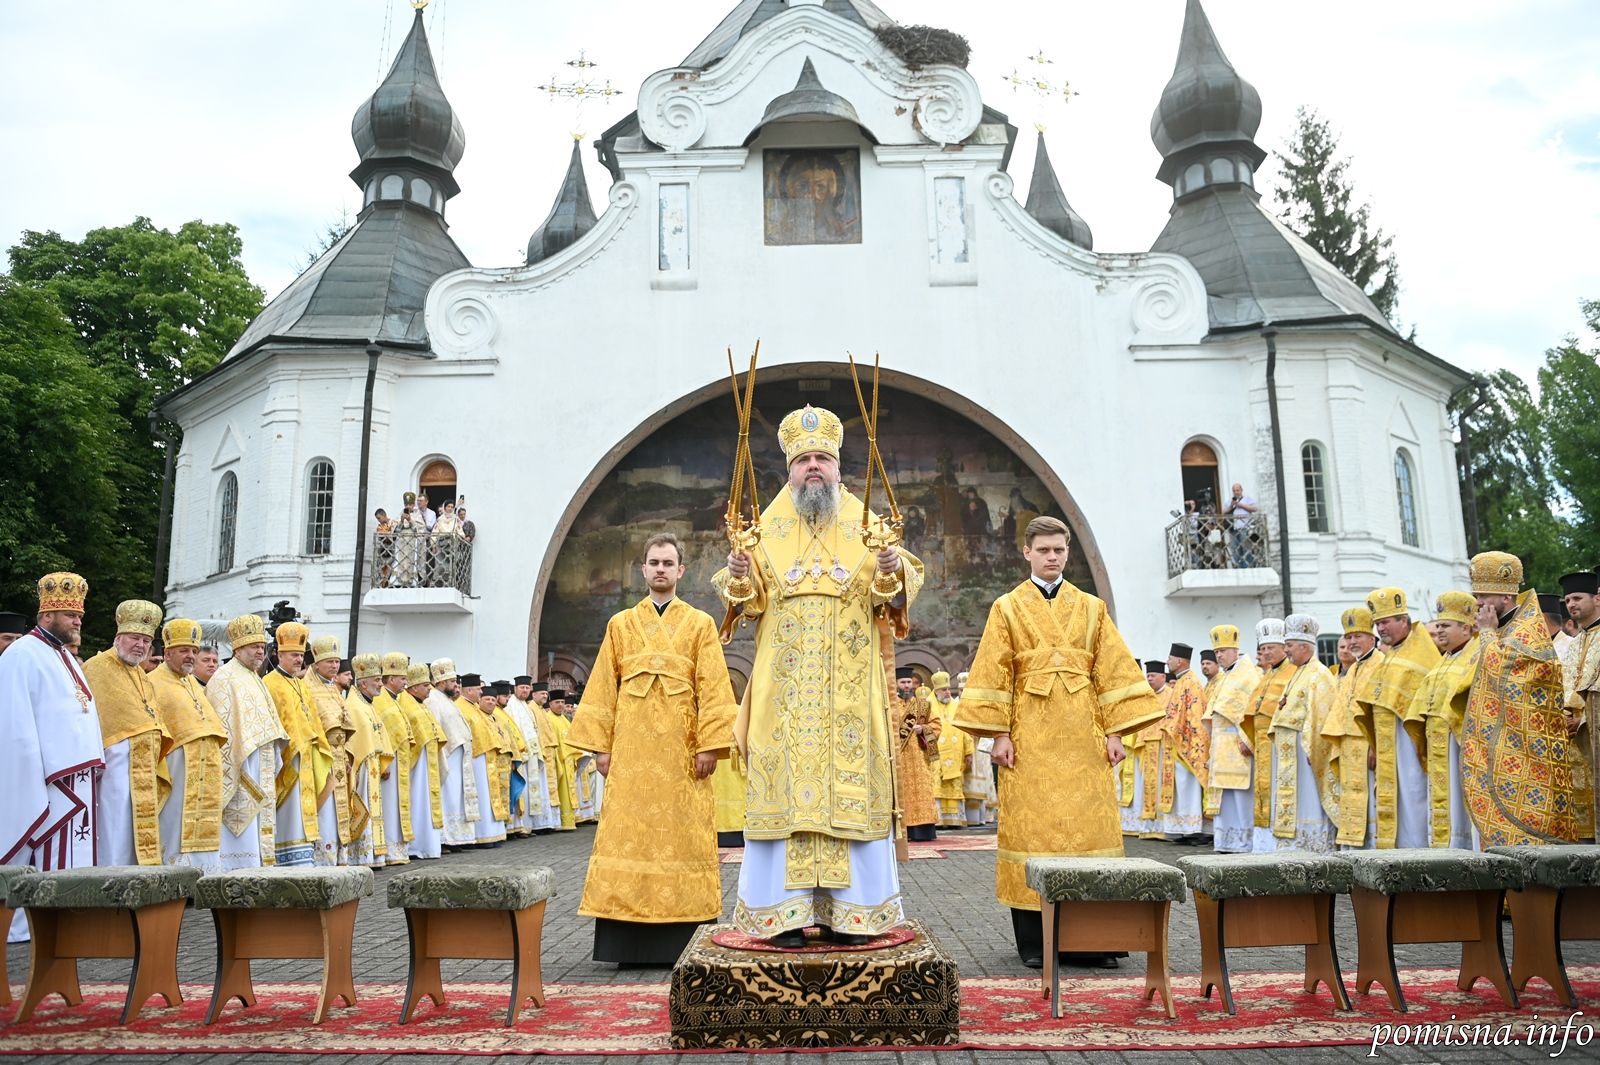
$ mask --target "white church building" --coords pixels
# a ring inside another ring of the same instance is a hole
[[[1106,599],[1136,655],[1160,656],[1174,640],[1203,646],[1213,623],[1251,624],[1290,601],[1336,634],[1340,612],[1382,584],[1403,586],[1426,616],[1437,594],[1466,580],[1464,536],[1447,402],[1468,376],[1401,337],[1362,291],[1265,210],[1254,187],[1261,100],[1221,50],[1198,0],[1190,0],[1170,83],[1151,87],[1153,155],[1126,163],[1134,181],[1151,165],[1174,192],[1169,222],[1151,249],[1099,250],[1040,149],[1024,198],[1007,166],[1017,132],[960,65],[911,66],[874,31],[891,20],[869,0],[743,0],[686,59],[645,79],[634,112],[594,143],[613,184],[598,217],[588,201],[579,149],[525,263],[470,265],[450,237],[444,216],[466,139],[436,75],[419,13],[388,77],[352,121],[364,207],[351,231],[271,302],[218,367],[160,402],[184,432],[175,470],[166,605],[171,614],[218,619],[288,601],[317,630],[358,628],[358,650],[453,658],[463,670],[583,680],[607,614],[643,596],[638,548],[658,528],[678,532],[691,546],[685,598],[717,613],[708,580],[727,550],[719,529],[735,433],[724,349],[741,364],[760,338],[756,437],[764,497],[784,476],[772,431],[786,410],[810,401],[847,419],[844,472],[858,490],[867,455],[844,358],[882,352],[885,390],[882,443],[912,548],[928,562],[930,580],[902,658],[924,670],[965,668],[991,598],[1026,576],[1015,534],[1034,513],[1062,515],[1073,529],[1073,580]],[[378,534],[372,511],[399,518],[406,491],[466,500],[476,537]],[[1212,517],[1237,481],[1259,506],[1253,517]],[[746,676],[750,657],[736,641],[729,664]]]

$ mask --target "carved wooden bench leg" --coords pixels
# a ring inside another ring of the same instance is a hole
[[[177,973],[177,951],[182,920],[187,900],[176,899],[143,907],[131,913],[133,967],[128,994],[121,1020],[124,1026],[135,1019],[151,996],[160,995],[168,1008],[180,1005],[183,1001]]]
[[[1358,886],[1352,887],[1352,901],[1357,923],[1358,949],[1357,991],[1366,996],[1375,982],[1383,986],[1394,1009],[1403,1012],[1407,1009],[1401,989],[1393,954],[1392,925],[1395,897]]]
[[[410,943],[410,954],[407,985],[400,1023],[408,1023],[422,997],[431,999],[435,1007],[443,1006],[446,1000],[440,969],[440,958],[430,950],[430,915],[433,911],[422,909],[407,908],[405,912]]]
[[[29,907],[27,913],[31,937],[31,953],[29,975],[20,1009],[16,1018],[17,1024],[29,1020],[37,1007],[50,993],[59,993],[70,1007],[82,1003],[76,957],[57,955],[57,942],[61,911]]]
[[[523,1002],[531,998],[536,1007],[543,1008],[545,1001],[542,980],[541,951],[543,922],[546,903],[541,900],[531,907],[510,913],[513,941],[513,960],[512,991],[507,1026],[515,1024]]]
[[[10,1005],[12,1000],[9,983],[9,970],[4,961],[0,959],[0,1006]],[[14,915],[14,911],[8,908],[0,900],[0,930],[9,931]]]
[[[1476,934],[1462,939],[1462,958],[1457,988],[1468,992],[1479,978],[1487,979],[1498,991],[1503,1002],[1510,1008],[1518,1008],[1518,997],[1510,984],[1510,976],[1504,952],[1500,918],[1506,892],[1482,890],[1473,893],[1476,919]]]
[[[1225,949],[1226,900],[1215,900],[1199,890],[1193,890],[1193,897],[1196,907],[1202,952],[1201,965],[1202,996],[1209,999],[1213,989],[1217,989],[1226,1011],[1231,1015],[1236,1013],[1232,995]]]
[[[1148,944],[1145,1000],[1150,1001],[1156,993],[1161,994],[1166,1015],[1170,1019],[1176,1019],[1177,1015],[1170,987],[1168,956],[1168,933],[1171,902],[1163,901],[1150,903],[1154,925],[1152,931],[1153,939]]]
[[[1059,940],[1060,924],[1059,906],[1045,899],[1041,904],[1041,920],[1043,947],[1042,989],[1044,997],[1052,1002],[1052,1017],[1059,1017],[1060,998],[1057,944]]]
[[[207,1025],[215,1023],[226,1004],[236,997],[245,1008],[255,1005],[257,1000],[253,988],[249,956],[239,956],[240,924],[245,912],[223,909],[213,909],[217,949],[217,965],[212,996],[205,1020]]]
[[[1353,1008],[1344,982],[1338,958],[1334,920],[1334,896],[1324,895],[1309,896],[1315,924],[1318,930],[1318,940],[1305,946],[1305,991],[1315,992],[1318,982],[1325,984],[1333,995],[1337,1009],[1347,1011]]]
[[[357,914],[358,900],[352,900],[330,909],[317,911],[320,919],[324,975],[313,1019],[314,1023],[322,1023],[336,998],[342,999],[346,1006],[354,1006],[357,1000],[352,971],[353,932]]]

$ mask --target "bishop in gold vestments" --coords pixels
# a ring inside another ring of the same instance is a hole
[[[1209,763],[1205,797],[1205,814],[1213,820],[1214,848],[1220,852],[1249,852],[1252,848],[1254,813],[1252,759],[1241,745],[1241,727],[1248,714],[1250,699],[1262,673],[1253,660],[1240,654],[1240,628],[1224,623],[1213,628],[1210,634],[1218,664],[1218,672],[1206,689],[1205,719],[1210,725]]]
[[[1422,726],[1412,707],[1413,698],[1424,677],[1439,663],[1440,654],[1429,632],[1412,623],[1404,590],[1392,587],[1374,590],[1366,601],[1387,652],[1383,663],[1368,675],[1368,683],[1357,694],[1359,720],[1377,758],[1373,784],[1376,821],[1375,840],[1378,849],[1427,847],[1428,783],[1421,758]]]
[[[164,661],[149,675],[155,691],[157,709],[172,744],[166,761],[172,789],[159,815],[163,864],[192,866],[209,875],[222,872],[220,849],[223,784],[223,752],[227,739],[227,729],[193,674],[202,634],[199,624],[189,619],[169,619],[163,627]]]
[[[318,815],[331,766],[331,751],[302,676],[309,632],[303,624],[285,621],[276,632],[279,662],[263,681],[271,695],[286,737],[280,748],[280,768],[276,783],[277,819],[276,864],[284,867],[317,864],[335,864],[331,856],[317,848],[320,837]]]
[[[1372,774],[1367,765],[1371,745],[1364,731],[1356,696],[1371,683],[1371,674],[1380,668],[1385,656],[1378,643],[1370,609],[1362,606],[1349,608],[1342,613],[1343,636],[1354,659],[1337,675],[1332,706],[1321,730],[1328,747],[1330,795],[1324,799],[1336,831],[1335,842],[1341,849],[1370,849],[1374,828]]]
[[[1317,620],[1310,615],[1294,614],[1283,619],[1288,660],[1295,668],[1271,721],[1271,836],[1279,849],[1325,852],[1334,850],[1334,828],[1324,806],[1323,797],[1332,791],[1328,781],[1328,744],[1321,730],[1333,702],[1335,683],[1331,673],[1316,657]],[[1267,752],[1258,752],[1258,757],[1268,757]]]
[[[266,659],[267,638],[261,617],[246,613],[229,622],[227,632],[234,656],[217,670],[206,684],[206,694],[228,730],[228,742],[224,747],[221,852],[223,870],[275,865],[276,811],[275,779],[280,768],[276,748],[285,735],[270,693],[256,672]]]
[[[605,778],[606,790],[578,913],[596,919],[594,960],[607,962],[672,964],[687,944],[697,924],[720,917],[722,901],[711,774],[732,745],[732,728],[737,709],[715,620],[674,596],[682,570],[676,539],[656,537],[647,548],[644,569],[652,594],[611,618],[568,737],[571,746],[594,753]]]
[[[1442,654],[1441,661],[1424,679],[1412,701],[1412,714],[1421,721],[1425,735],[1424,760],[1429,783],[1429,847],[1477,850],[1461,784],[1460,745],[1467,701],[1481,654],[1481,641],[1476,635],[1476,601],[1469,592],[1449,591],[1438,597],[1429,630]]]
[[[848,944],[904,923],[892,830],[893,795],[886,659],[892,664],[892,640],[908,632],[908,611],[923,583],[922,563],[901,548],[870,549],[863,539],[884,533],[880,520],[838,482],[842,423],[829,411],[808,407],[785,417],[778,434],[789,465],[789,481],[761,515],[762,539],[750,554],[734,553],[713,582],[729,607],[728,626],[755,621],[755,665],[734,735],[745,753],[749,777],[745,852],[733,922],[746,933],[794,943],[807,926],[820,925]],[[749,576],[751,593],[735,594],[736,582]]]
[[[1253,776],[1253,827],[1251,837],[1251,851],[1269,852],[1278,849],[1277,839],[1272,832],[1273,773],[1272,768],[1272,719],[1281,705],[1288,684],[1298,668],[1287,656],[1284,621],[1276,618],[1264,618],[1256,625],[1256,638],[1262,674],[1249,699],[1241,736],[1251,753],[1251,769]]]
[[[993,603],[959,707],[956,725],[973,734],[996,737],[991,757],[1000,767],[996,895],[1012,912],[1019,953],[1025,962],[1042,961],[1042,928],[1034,914],[1040,909],[1039,896],[1026,884],[1025,863],[1031,857],[1081,856],[1120,857],[1124,852],[1113,767],[1124,757],[1120,737],[1161,720],[1164,711],[1101,600],[1074,587],[1061,576],[1066,560],[1068,530],[1060,520],[1040,516],[1024,531],[1032,577]]]
[[[938,825],[942,827],[956,828],[965,827],[965,777],[976,754],[976,742],[970,734],[953,725],[958,708],[951,696],[948,673],[940,672],[933,675],[931,689],[919,689],[918,696],[929,703],[931,717],[939,723],[937,735],[937,760],[933,766],[933,795],[937,802]],[[904,771],[897,762],[897,773]]]

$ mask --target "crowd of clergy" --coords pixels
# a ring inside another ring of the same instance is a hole
[[[1129,755],[1118,771],[1124,834],[1191,844],[1209,842],[1222,852],[1486,846],[1575,842],[1594,838],[1600,754],[1594,724],[1600,706],[1600,579],[1593,570],[1567,574],[1559,597],[1523,588],[1521,560],[1499,551],[1473,557],[1470,589],[1439,594],[1428,618],[1419,617],[1402,588],[1381,588],[1343,612],[1335,667],[1318,660],[1319,622],[1305,613],[1256,622],[1254,662],[1241,651],[1239,626],[1217,625],[1195,671],[1193,647],[1176,643],[1165,660],[1145,662],[1146,676],[1165,708],[1164,717],[1125,739]]]
[[[0,650],[0,848],[0,863],[55,869],[96,865],[187,865],[209,872],[262,866],[395,865],[438,857],[446,850],[499,846],[510,836],[569,830],[598,820],[604,785],[592,755],[568,744],[575,698],[526,676],[486,683],[479,674],[459,673],[450,659],[416,663],[400,652],[342,657],[340,640],[287,620],[270,632],[259,614],[241,615],[226,626],[232,658],[212,671],[203,662],[203,627],[191,619],[166,618],[157,604],[134,599],[117,605],[114,643],[83,661],[77,653],[89,583],[74,573],[53,573],[40,580],[37,622]],[[165,653],[155,668],[144,668],[158,635]],[[20,914],[8,939],[27,938]]]

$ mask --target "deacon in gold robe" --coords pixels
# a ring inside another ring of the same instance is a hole
[[[352,684],[345,701],[354,727],[348,746],[351,756],[352,790],[367,810],[366,830],[352,849],[350,864],[366,864],[374,868],[384,867],[388,861],[391,812],[386,801],[384,778],[393,772],[395,749],[380,712],[373,702],[381,690],[381,657],[375,653],[364,653],[351,660]]]
[[[1586,836],[1593,837],[1600,822],[1600,577],[1594,570],[1566,574],[1560,580],[1567,612],[1578,627],[1578,634],[1562,656],[1564,705],[1568,720],[1568,730],[1573,734],[1577,761],[1584,773],[1574,784],[1593,797],[1586,821],[1590,829]]]
[[[1171,791],[1163,794],[1160,804],[1160,832],[1169,839],[1189,844],[1206,843],[1212,829],[1204,812],[1204,792],[1209,766],[1210,731],[1204,722],[1206,699],[1203,683],[1191,668],[1193,647],[1182,643],[1173,643],[1166,664],[1170,689],[1165,704],[1165,717],[1160,726],[1162,733],[1162,781],[1171,780]]]
[[[159,815],[163,864],[190,866],[210,875],[223,871],[220,852],[223,785],[223,753],[227,740],[226,727],[193,674],[200,651],[201,627],[190,619],[169,619],[162,628],[163,663],[149,675],[155,693],[156,707],[172,745],[166,761],[172,789]]]
[[[441,802],[443,811],[442,848],[449,849],[474,845],[476,841],[475,824],[479,817],[479,796],[472,764],[473,735],[457,701],[460,685],[455,665],[450,659],[438,659],[431,664],[432,688],[426,698],[426,706],[433,714],[444,737],[441,749]],[[418,819],[413,812],[413,823]]]
[[[928,699],[918,695],[916,671],[911,667],[899,667],[896,671],[896,690],[891,705],[896,731],[897,748],[895,758],[897,798],[908,840],[925,842],[935,840],[939,811],[935,799],[930,763],[937,764],[940,756],[941,719],[932,712]]]
[[[723,912],[711,775],[731,747],[736,707],[716,621],[675,596],[685,568],[678,539],[662,532],[646,541],[642,570],[649,596],[610,619],[569,736],[570,745],[593,754],[607,787],[578,913],[596,919],[593,957],[596,961],[670,966],[683,951],[698,924],[718,918]]]
[[[361,674],[377,674],[357,683],[364,696],[369,690],[373,713],[381,724],[394,753],[386,771],[380,774],[380,805],[384,818],[384,835],[387,848],[384,865],[403,865],[409,862],[413,831],[412,805],[414,792],[410,778],[415,754],[415,744],[411,725],[399,702],[405,691],[410,667],[409,655],[397,652],[389,652],[382,655],[363,656]]]
[[[1062,856],[1117,857],[1124,855],[1113,772],[1126,755],[1120,737],[1162,720],[1163,709],[1101,601],[1064,581],[1069,532],[1059,518],[1039,517],[1027,524],[1023,554],[1030,566],[1031,578],[993,603],[958,711],[957,726],[975,734],[994,736],[991,758],[1000,769],[996,897],[1011,910],[1019,957],[1032,968],[1043,964],[1043,944],[1039,897],[1025,882],[1027,858]]]
[[[326,738],[331,760],[318,809],[320,865],[348,864],[348,847],[367,828],[368,812],[364,804],[352,799],[349,739],[355,729],[334,679],[340,668],[342,652],[337,636],[323,635],[310,641],[311,666],[306,670],[303,681],[321,732]]]
[[[1413,698],[1424,677],[1439,663],[1440,655],[1429,633],[1411,620],[1406,593],[1396,586],[1374,590],[1366,600],[1387,655],[1381,665],[1369,674],[1367,685],[1357,693],[1358,719],[1372,746],[1374,765],[1375,842],[1378,849],[1427,847],[1428,782],[1421,757],[1423,739],[1420,719],[1412,710]]]
[[[403,753],[397,742],[396,763],[408,758],[405,779],[409,788],[404,820],[410,835],[406,851],[411,860],[439,859],[443,845],[444,807],[442,789],[445,735],[437,719],[425,703],[433,689],[430,665],[419,661],[409,664],[403,682],[405,686],[395,699],[407,743]]]
[[[941,671],[933,674],[930,680],[931,687],[916,694],[930,705],[930,715],[941,724],[937,739],[938,759],[934,767],[933,794],[937,802],[938,826],[949,828],[965,828],[965,780],[976,756],[976,742],[972,735],[953,725],[959,707],[954,699],[948,672]],[[897,762],[897,775],[902,770]]]
[[[1278,707],[1272,714],[1270,730],[1271,834],[1277,849],[1329,852],[1334,849],[1334,827],[1324,808],[1323,796],[1332,792],[1327,779],[1329,744],[1320,732],[1334,700],[1335,681],[1330,671],[1315,656],[1319,624],[1313,616],[1293,613],[1284,619],[1285,643],[1288,663],[1294,667]],[[1258,749],[1258,758],[1268,756]]]
[[[556,778],[556,796],[560,817],[556,829],[562,831],[576,830],[576,751],[565,742],[571,726],[566,710],[567,693],[564,689],[552,688],[549,692],[549,701],[546,712],[546,719],[554,739],[554,746],[547,748],[547,756],[552,758],[552,771]]]
[[[1208,772],[1205,795],[1205,812],[1212,820],[1214,850],[1219,852],[1244,853],[1252,850],[1254,821],[1253,772],[1250,745],[1241,730],[1249,714],[1250,701],[1262,672],[1252,659],[1240,653],[1240,630],[1236,625],[1222,624],[1211,628],[1210,635],[1219,671],[1207,688],[1205,720],[1209,722],[1210,734]]]
[[[148,655],[162,618],[161,608],[150,602],[131,600],[119,604],[115,613],[117,632],[112,646],[84,662],[83,672],[99,712],[105,767],[97,789],[98,823],[97,865],[162,865],[159,813],[171,789],[165,760],[172,742],[158,715],[154,688],[140,664]]]
[[[1483,640],[1478,670],[1469,695],[1463,731],[1461,762],[1467,809],[1484,846],[1571,843],[1582,838],[1582,805],[1592,801],[1579,791],[1574,773],[1576,759],[1561,704],[1562,674],[1533,589],[1519,592],[1523,574],[1520,559],[1505,552],[1484,552],[1470,560],[1472,590],[1478,605],[1478,625]]]
[[[516,723],[527,746],[523,772],[527,783],[524,803],[526,828],[535,833],[552,829],[559,821],[559,808],[551,801],[549,777],[545,761],[543,732],[548,725],[540,720],[544,715],[537,706],[530,703],[533,681],[530,675],[514,677],[512,694],[505,708]]]
[[[278,746],[286,737],[271,695],[258,673],[267,658],[267,636],[262,619],[253,613],[231,619],[226,629],[233,657],[218,668],[206,685],[206,694],[228,731],[228,741],[223,750],[223,776],[221,861],[224,871],[275,865],[276,840],[276,779],[279,769]]]
[[[1442,656],[1439,664],[1424,679],[1412,701],[1412,714],[1421,721],[1425,735],[1424,758],[1429,784],[1429,843],[1431,847],[1478,850],[1462,787],[1460,745],[1467,701],[1480,658],[1481,644],[1476,637],[1476,602],[1471,592],[1447,591],[1436,599],[1434,619],[1427,626]]]
[[[1266,618],[1258,622],[1255,630],[1258,649],[1258,665],[1263,672],[1249,699],[1246,716],[1241,728],[1241,738],[1250,755],[1253,778],[1253,825],[1251,843],[1251,851],[1273,851],[1277,849],[1276,837],[1272,833],[1272,805],[1273,785],[1271,761],[1271,721],[1282,702],[1284,693],[1297,668],[1287,657],[1284,622],[1280,619]]]
[[[742,848],[744,844],[746,794],[748,778],[743,759],[736,745],[730,749],[729,757],[719,761],[712,777],[712,784],[715,801],[715,822],[718,848]]]
[[[271,695],[286,738],[280,743],[280,768],[276,782],[277,823],[276,864],[284,867],[334,863],[318,846],[320,838],[318,814],[332,762],[331,751],[303,679],[308,635],[307,627],[297,622],[284,622],[276,629],[278,664],[263,680]]]
[[[1370,687],[1372,674],[1382,666],[1385,656],[1379,645],[1371,610],[1362,605],[1343,611],[1341,644],[1349,655],[1337,678],[1332,706],[1321,731],[1328,744],[1330,793],[1323,799],[1336,831],[1335,844],[1342,849],[1371,849],[1376,825],[1372,746],[1362,726],[1363,717],[1357,702],[1358,694]]]
[[[805,927],[818,924],[838,942],[858,943],[905,922],[895,855],[888,680],[895,639],[908,633],[908,612],[924,581],[921,562],[899,547],[868,548],[867,542],[887,533],[881,521],[839,483],[843,426],[832,412],[809,407],[786,415],[777,431],[788,465],[788,482],[760,517],[761,540],[750,554],[734,551],[713,582],[728,606],[725,634],[737,623],[755,621],[756,661],[735,732],[749,769],[746,847],[733,923],[748,934],[774,938],[782,945],[800,945]],[[750,580],[749,595],[736,582]]]
[[[1163,799],[1169,801],[1172,793],[1172,771],[1176,762],[1167,762],[1163,726],[1171,693],[1166,660],[1148,660],[1142,664],[1146,678],[1162,709],[1163,718],[1124,738],[1125,763],[1132,763],[1132,790],[1131,815],[1123,818],[1124,831],[1144,839],[1161,839],[1161,811]],[[1119,766],[1119,776],[1124,770]]]

